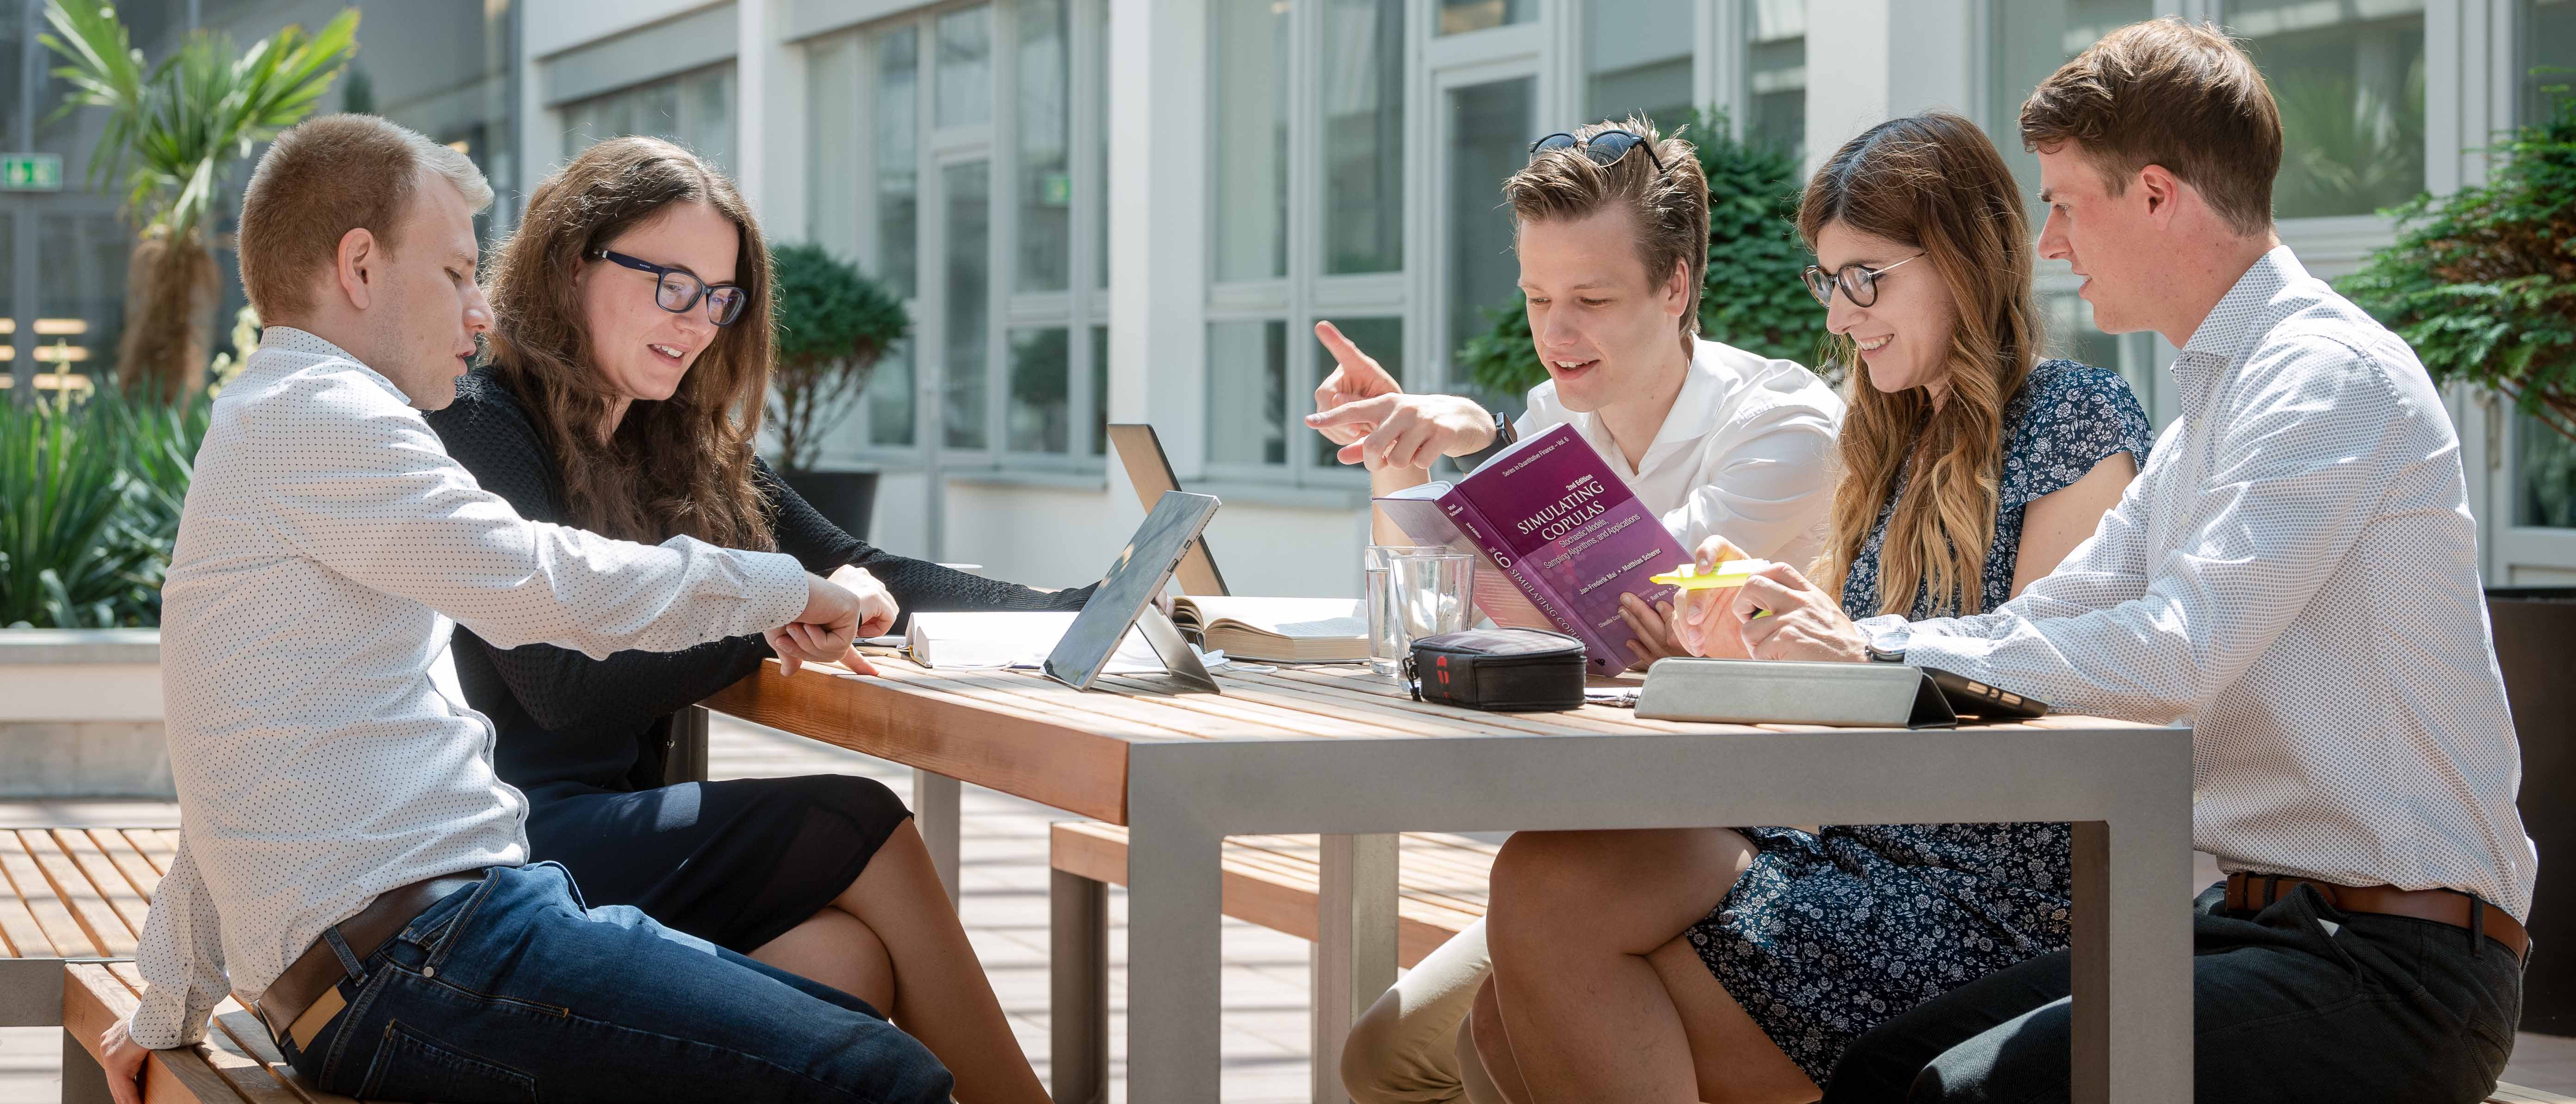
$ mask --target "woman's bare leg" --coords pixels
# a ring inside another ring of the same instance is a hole
[[[1049,1098],[1016,1040],[914,825],[908,819],[891,834],[857,879],[825,911],[844,913],[870,934],[873,944],[846,944],[848,955],[865,960],[872,946],[891,971],[886,1004],[858,992],[939,1057],[956,1079],[955,1098],[968,1104],[1047,1104]],[[764,956],[783,939],[755,951],[753,957],[822,981],[817,975]],[[804,948],[793,948],[801,961],[810,961]]]
[[[1492,1096],[1505,1104],[1530,1104],[1533,1099],[1513,1053],[1504,1020],[1499,1011],[1496,986],[1490,976],[1479,990],[1472,1005],[1464,1042],[1471,1040],[1478,1069],[1470,1078],[1481,1075],[1484,1080],[1481,1088],[1491,1090]]]
[[[828,906],[803,923],[751,952],[750,958],[862,998],[872,1007],[890,1014],[896,996],[894,969],[887,950],[867,924],[836,907]]]
[[[1487,934],[1495,965],[1497,1008],[1531,1104],[1597,1100],[1795,1104],[1815,1098],[1813,1084],[1751,1022],[1704,967],[1705,990],[1682,980],[1683,1000],[1670,989],[1654,955],[1715,909],[1753,858],[1753,849],[1739,834],[1722,828],[1519,834],[1506,843],[1495,865]]]

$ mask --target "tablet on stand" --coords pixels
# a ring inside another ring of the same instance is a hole
[[[1131,625],[1142,634],[1171,677],[1195,690],[1222,693],[1196,654],[1154,602],[1219,506],[1217,497],[1172,490],[1163,494],[1046,660],[1043,669],[1048,676],[1081,690],[1090,690],[1116,654]]]

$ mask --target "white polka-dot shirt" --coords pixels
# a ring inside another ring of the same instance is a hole
[[[2515,809],[2520,757],[2488,626],[2458,438],[2425,371],[2406,343],[2306,272],[2285,246],[2261,258],[2214,308],[2174,363],[2183,410],[2095,535],[2017,599],[1988,615],[1912,624],[1907,661],[1970,676],[2080,712],[2195,726],[2195,843],[2228,870],[2303,876],[2340,884],[2459,889],[2526,917],[2538,860]],[[1902,623],[1874,617],[1863,627],[1881,631]]]
[[[681,536],[655,548],[521,518],[459,465],[395,384],[318,336],[272,325],[248,365],[218,399],[194,471],[163,592],[162,660],[167,735],[182,816],[181,848],[152,905],[136,960],[149,986],[129,1025],[138,1043],[159,1049],[201,1039],[209,1012],[227,989],[259,994],[329,926],[355,914],[383,891],[441,874],[526,862],[525,798],[493,772],[491,723],[435,690],[429,671],[459,621],[502,648],[544,641],[602,657],[622,649],[674,650],[776,627],[801,613],[809,592],[804,569],[788,555],[723,550]]]

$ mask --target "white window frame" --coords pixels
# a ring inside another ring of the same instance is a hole
[[[1103,457],[1094,454],[1097,412],[1108,396],[1094,394],[1091,328],[1108,324],[1108,291],[1097,280],[1107,229],[1090,189],[1107,185],[1099,138],[1105,125],[1100,46],[1109,0],[1067,0],[1068,170],[1073,179],[1066,289],[1028,293],[1017,289],[1018,236],[1017,51],[1020,0],[966,0],[914,8],[899,15],[832,32],[790,47],[801,50],[847,39],[856,53],[852,143],[858,148],[854,253],[872,273],[882,255],[875,182],[879,159],[890,154],[874,135],[880,61],[873,40],[891,27],[910,26],[917,35],[915,118],[917,151],[914,295],[904,303],[912,322],[913,444],[879,445],[870,440],[866,399],[828,448],[827,462],[949,474],[1021,472],[1086,479],[1104,474]],[[987,167],[989,189],[984,448],[947,446],[945,417],[946,281],[945,167],[980,159]],[[1062,454],[1011,449],[1008,433],[1011,332],[1040,326],[1066,329],[1067,451]],[[938,18],[989,1],[992,13],[992,117],[985,123],[938,127]]]

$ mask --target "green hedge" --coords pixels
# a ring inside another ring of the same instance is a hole
[[[158,625],[161,587],[196,451],[205,433],[212,397],[202,393],[181,406],[130,398],[104,381],[86,401],[20,403],[0,396],[0,626],[82,628]]]

